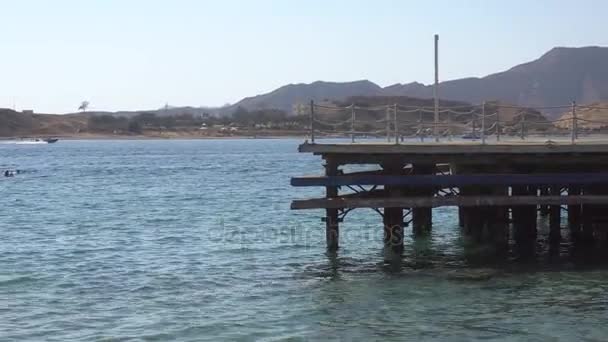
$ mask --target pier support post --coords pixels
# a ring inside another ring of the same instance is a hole
[[[585,244],[589,244],[593,242],[593,225],[594,209],[592,205],[582,205],[582,225],[580,235],[580,240]]]
[[[391,248],[394,252],[399,252],[403,250],[404,225],[403,218],[403,208],[384,208],[384,240],[385,246]]]
[[[509,236],[508,223],[508,207],[504,206],[476,206],[472,207],[459,207],[459,214],[461,217],[463,232],[470,241],[483,244],[492,247],[496,252],[501,253],[508,250],[508,240]],[[508,187],[504,185],[494,185],[492,186],[466,186],[460,187],[460,196],[465,197],[494,196],[508,196]],[[455,169],[460,174],[490,174],[494,172],[501,172],[503,165],[495,165],[490,168],[483,165],[458,165]]]
[[[336,251],[339,247],[339,222],[338,209],[326,209],[326,216],[325,220],[326,226],[326,239],[327,249],[331,251]],[[325,170],[327,176],[334,176],[338,175],[338,164],[334,160],[330,159],[326,159]],[[338,197],[338,188],[334,186],[326,186],[326,197],[329,198]]]
[[[412,208],[412,214],[413,232],[415,236],[426,235],[432,230],[432,207],[418,207],[416,208]],[[416,164],[412,166],[413,174],[418,175],[425,175],[434,174],[436,170],[435,165],[429,164]],[[434,189],[417,189],[416,194],[420,196],[433,196]]]
[[[412,211],[413,227],[413,231],[414,235],[419,236],[428,234],[432,228],[432,208],[421,207],[423,208],[413,208]]]
[[[579,203],[575,205],[568,205],[568,224],[569,226],[571,239],[575,239],[580,238],[581,228],[581,221],[582,207]],[[568,187],[568,195],[572,196],[581,195],[581,187],[572,185]]]
[[[602,243],[605,244],[608,237],[608,205],[604,204],[586,204],[582,206],[583,223],[581,235],[583,243],[588,244]],[[602,184],[584,187],[583,191],[585,195],[603,195],[608,193],[608,185]]]
[[[388,208],[384,208],[384,215],[383,219],[384,229],[384,239],[385,247],[387,247],[398,253],[403,251],[404,229],[405,224],[403,218],[403,208],[393,207]],[[385,174],[390,175],[402,175],[404,165],[400,162],[388,162],[381,165]],[[385,186],[386,194],[391,197],[398,197],[404,195],[405,190],[403,188],[396,186]]]
[[[514,237],[521,253],[525,255],[529,255],[534,254],[536,242],[537,234],[536,226],[537,222],[537,205],[517,205],[512,207],[514,233]],[[535,194],[535,188],[527,186],[512,186],[512,193],[514,196],[523,195],[531,195]]]
[[[551,242],[559,242],[561,239],[561,205],[549,205],[549,219],[550,233],[549,238]],[[547,192],[555,196],[559,196],[561,192],[560,186],[553,186]]]
[[[485,224],[487,227],[488,236],[483,238],[486,241],[492,243],[498,252],[500,250],[504,251],[508,250],[509,229],[508,228],[508,207],[502,206],[494,206],[492,207],[486,207],[485,212],[483,212],[484,216]],[[506,196],[508,195],[508,188],[501,186],[495,186],[488,190],[490,194]]]
[[[460,225],[465,236],[470,237],[473,233],[473,227],[479,225],[480,223],[476,221],[476,217],[480,217],[476,214],[475,208],[469,207],[462,207],[462,206],[458,208],[459,212],[459,217]],[[476,195],[475,188],[470,186],[464,186],[459,188],[459,196],[467,196]],[[463,171],[459,169],[459,172]]]
[[[550,240],[556,242],[561,240],[561,207],[558,205],[551,205],[550,208],[549,222],[550,228],[550,234],[549,236]]]
[[[550,206],[548,205],[540,205],[539,208],[539,212],[541,216],[548,216],[550,213]],[[540,196],[544,196],[549,195],[549,187],[543,186],[539,188]]]
[[[508,226],[508,208],[503,206],[481,206],[477,207],[465,207],[459,209],[463,212],[464,220],[464,232],[473,242],[491,245],[498,251],[503,251],[508,248],[508,239],[509,235]],[[470,196],[497,195],[506,195],[508,188],[496,186],[494,187],[468,187],[465,189],[461,189],[461,195]]]
[[[464,222],[463,227],[463,231],[465,235],[471,239],[476,242],[481,242],[482,237],[483,223],[484,225],[482,218],[483,214],[479,207],[462,207]]]
[[[464,212],[463,207],[458,207],[458,223],[460,228],[464,228],[465,221],[464,220],[465,213]]]
[[[465,206],[463,207],[459,207],[459,213],[461,220],[462,233],[469,239],[474,242],[480,242],[482,237],[483,223],[482,215],[484,215],[480,207],[473,207]],[[463,186],[459,188],[459,195],[463,197],[478,196],[481,194],[479,186]],[[475,173],[479,172],[479,167],[473,166],[455,165],[457,166],[453,166],[453,170],[460,174]]]
[[[594,240],[597,244],[605,247],[608,241],[608,204],[597,205],[596,216],[594,222],[594,227],[593,236]],[[603,184],[596,188],[600,195],[604,195],[608,194],[608,185]]]
[[[580,237],[581,242],[585,244],[589,244],[593,243],[594,237],[594,219],[597,214],[596,212],[597,206],[588,204],[585,204],[581,206],[582,208],[582,227]],[[582,191],[585,196],[596,193],[589,186],[585,186]]]

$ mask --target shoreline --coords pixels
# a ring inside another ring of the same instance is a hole
[[[0,137],[0,141],[14,141],[34,139],[55,138],[62,140],[238,140],[253,139],[257,140],[280,139],[308,139],[308,135],[301,135],[297,134],[291,135],[243,135],[221,136],[180,135],[167,135],[163,136],[141,135],[123,135],[101,134],[81,134],[77,135],[48,135],[26,136]]]

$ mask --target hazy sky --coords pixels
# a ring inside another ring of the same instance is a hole
[[[414,81],[429,83],[433,78],[433,33],[440,34],[441,80],[487,75],[536,58],[554,46],[608,45],[607,0],[552,1],[521,0],[435,1],[278,0],[274,1],[190,0],[0,0],[0,37],[2,56],[0,64],[0,107],[30,108],[40,112],[74,112],[82,100],[90,100],[92,109],[105,110],[158,108],[164,105],[219,105],[269,91],[288,83],[368,79],[383,86]]]

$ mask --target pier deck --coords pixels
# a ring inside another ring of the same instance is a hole
[[[318,154],[325,162],[325,175],[292,178],[292,185],[325,187],[325,197],[292,201],[292,209],[325,209],[327,248],[338,249],[339,224],[353,208],[373,208],[381,215],[384,223],[385,243],[398,250],[403,248],[403,235],[408,226],[415,236],[427,234],[432,228],[432,208],[443,206],[455,206],[459,208],[459,222],[465,234],[476,241],[504,244],[508,241],[512,227],[513,238],[522,243],[531,243],[536,237],[536,223],[538,213],[549,216],[552,242],[561,239],[561,212],[567,213],[571,235],[584,240],[606,239],[608,229],[608,139],[591,139],[574,143],[544,138],[535,140],[495,142],[491,144],[467,141],[435,143],[384,143],[380,142],[336,143],[305,143],[299,146],[299,152]],[[376,170],[346,173],[341,167],[351,164],[375,164]]]

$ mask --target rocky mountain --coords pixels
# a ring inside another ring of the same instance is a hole
[[[506,71],[481,78],[472,78],[442,82],[440,88],[440,96],[450,99],[455,99],[478,103],[485,100],[499,100],[514,104],[528,106],[551,106],[569,104],[572,100],[581,103],[590,103],[602,100],[608,100],[608,48],[596,47],[586,47],[584,48],[554,48],[535,61],[516,66]],[[430,86],[428,92],[430,97],[432,91]]]
[[[419,82],[414,82],[406,84],[396,84],[388,86],[383,89],[383,94],[387,96],[406,96],[418,98],[428,98],[432,97],[432,89]],[[431,93],[429,94],[429,89]]]
[[[318,81],[310,84],[290,84],[279,88],[269,93],[252,97],[245,98],[234,105],[228,110],[240,107],[250,110],[273,108],[291,112],[295,104],[302,103],[307,103],[311,100],[317,102],[321,102],[331,100],[340,100],[352,96],[372,96],[383,95],[383,88],[372,82],[365,80],[350,82],[343,83]]]
[[[480,78],[468,78],[446,81],[440,84],[440,97],[444,99],[477,103],[494,100],[524,106],[551,106],[567,104],[573,100],[579,103],[589,103],[608,100],[608,47],[563,48],[559,47],[551,50],[536,60],[516,66],[508,70]],[[432,86],[415,82],[407,84],[396,84],[383,88],[370,81],[361,81],[342,83],[323,82],[319,81],[309,84],[291,84],[266,94],[246,98],[231,107],[233,109],[239,106],[249,109],[274,108],[290,111],[295,103],[307,103],[310,99],[321,101],[329,99],[340,100],[350,96],[405,96],[423,98],[432,98]]]

